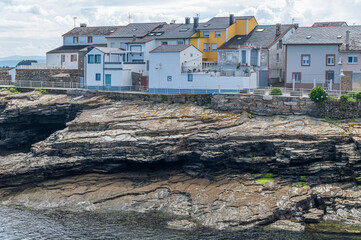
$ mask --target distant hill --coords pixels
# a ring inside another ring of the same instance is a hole
[[[46,61],[46,57],[44,56],[8,56],[10,57],[0,58],[0,68],[3,67],[7,67],[5,66],[11,67],[15,67],[20,61],[25,60],[35,60],[39,62],[40,63],[45,63]]]

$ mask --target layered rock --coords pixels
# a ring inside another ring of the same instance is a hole
[[[22,146],[31,145],[31,152],[0,157],[0,185],[2,193],[8,204],[18,204],[36,208],[49,208],[58,207],[76,210],[100,209],[143,212],[155,210],[193,218],[202,225],[220,229],[232,227],[241,229],[270,223],[279,219],[296,219],[301,221],[313,218],[322,219],[322,212],[334,219],[341,218],[342,214],[359,218],[357,213],[361,199],[355,184],[360,174],[360,129],[357,123],[330,122],[305,116],[283,116],[263,117],[241,112],[220,112],[200,106],[172,104],[155,104],[139,101],[130,101],[111,102],[100,97],[88,99],[83,97],[73,98],[63,95],[52,96],[30,93],[21,97],[6,98],[0,105],[1,146],[16,150],[16,144],[20,142]],[[265,184],[254,181],[271,173],[276,177]],[[33,138],[44,128],[43,124],[49,127],[41,142]],[[63,127],[51,127],[61,121]]]

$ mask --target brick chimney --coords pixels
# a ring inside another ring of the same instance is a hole
[[[276,25],[276,37],[280,36],[281,34],[281,24],[279,23],[277,24]]]

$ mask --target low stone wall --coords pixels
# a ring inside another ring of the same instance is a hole
[[[323,118],[328,117],[332,119],[344,119],[361,118],[361,102],[352,102],[330,101],[326,101],[321,103],[316,104],[308,114],[308,115]]]
[[[246,94],[214,94],[212,98],[212,108],[224,111],[235,110],[244,110],[259,115],[263,115],[267,116],[272,115],[307,115],[315,104],[307,97],[295,97],[277,96]]]
[[[77,71],[79,70],[75,70],[53,69],[17,69],[16,72],[16,80],[17,82],[22,81],[32,81],[53,82],[67,82],[79,83],[79,78],[80,80],[81,74]],[[67,77],[51,77],[59,74],[68,74],[71,76]]]
[[[11,77],[8,73],[8,71],[0,71],[0,80],[3,81],[11,81]]]

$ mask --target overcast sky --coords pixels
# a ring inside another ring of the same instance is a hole
[[[254,15],[259,24],[292,23],[292,18],[302,26],[309,26],[315,21],[330,21],[345,20],[349,25],[356,24],[361,24],[361,0],[276,0],[272,1],[260,0],[156,0],[149,1],[143,0],[64,0],[0,0],[0,58],[14,55],[31,56],[29,55],[44,56],[46,52],[62,44],[62,34],[73,28],[74,22],[73,17],[77,17],[77,25],[87,22],[88,26],[111,25],[124,25],[128,23],[130,13],[132,22],[169,21],[174,19],[178,22],[183,22],[186,16],[192,17],[200,13],[201,22],[215,16],[226,16],[230,13],[237,15]]]

